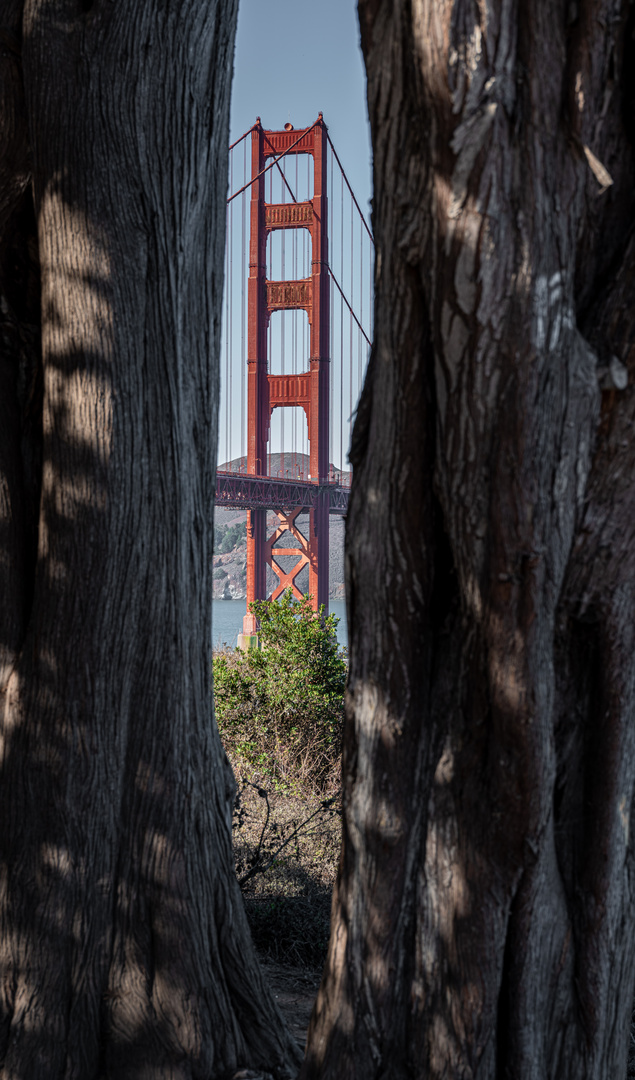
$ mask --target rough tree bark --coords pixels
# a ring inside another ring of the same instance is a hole
[[[614,1080],[624,1075],[635,969],[635,925],[632,817],[635,770],[635,197],[634,170],[635,6],[628,0],[479,0],[359,0],[374,151],[374,229],[377,246],[375,343],[353,438],[354,483],[347,526],[350,681],[344,760],[345,809],[343,854],[334,900],[329,957],[311,1026],[303,1078]]]
[[[212,720],[211,673],[212,522],[229,106],[237,0],[25,0],[4,0],[0,32],[0,716],[0,1077],[15,1080],[104,1080],[108,1078],[224,1078],[262,1067],[278,1077],[293,1076],[300,1056],[259,973],[233,871],[230,828],[233,781]]]

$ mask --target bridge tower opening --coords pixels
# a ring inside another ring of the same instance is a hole
[[[288,529],[302,545],[301,563],[309,565],[309,591],[314,609],[328,604],[328,572],[329,494],[321,488],[329,482],[329,391],[330,283],[328,257],[327,130],[321,114],[311,127],[295,131],[289,123],[283,131],[265,130],[258,119],[251,133],[251,185],[248,297],[247,402],[247,474],[257,477],[268,477],[267,446],[273,409],[294,406],[302,408],[307,418],[310,466],[309,480],[319,489],[310,512],[308,536],[300,538],[294,523],[302,507],[274,507],[277,519],[273,536],[267,537],[267,509],[258,506],[247,510],[247,611],[238,645],[249,645],[256,631],[255,620],[248,610],[252,601],[266,598],[266,566],[270,564],[279,581],[273,595],[277,595],[287,583],[293,587],[296,574],[283,575],[275,559],[275,541]],[[309,323],[309,370],[296,374],[271,374],[267,349],[267,329],[273,311],[305,310]],[[272,203],[265,200],[265,174],[268,158],[278,159],[282,155],[310,155],[313,163],[313,197],[303,201]],[[276,230],[309,230],[311,247],[311,276],[297,280],[267,280],[267,237]]]

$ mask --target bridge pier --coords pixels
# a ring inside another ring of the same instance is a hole
[[[237,647],[246,652],[250,649],[259,647],[259,637],[257,629],[257,618],[248,612],[243,618],[243,631],[238,635],[237,642]]]
[[[313,598],[313,607],[317,610],[323,603],[328,611],[329,575],[329,510],[328,491],[321,491],[316,506],[310,510],[309,533],[309,592]]]

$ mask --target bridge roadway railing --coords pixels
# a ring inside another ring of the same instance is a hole
[[[301,506],[308,508],[317,507],[322,496],[328,498],[329,514],[346,515],[350,489],[336,483],[320,484],[311,482],[280,479],[273,477],[259,477],[247,474],[224,472],[219,470],[216,474],[216,505],[220,507],[248,509],[258,507],[273,509],[289,509]]]

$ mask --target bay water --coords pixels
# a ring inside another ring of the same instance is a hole
[[[212,612],[212,638],[215,649],[225,645],[235,647],[237,643],[237,636],[242,630],[242,621],[246,611],[246,605],[245,600],[214,600]],[[334,615],[340,620],[337,629],[337,635],[340,646],[347,647],[348,642],[345,605],[344,600],[330,600],[329,605],[329,613]]]

